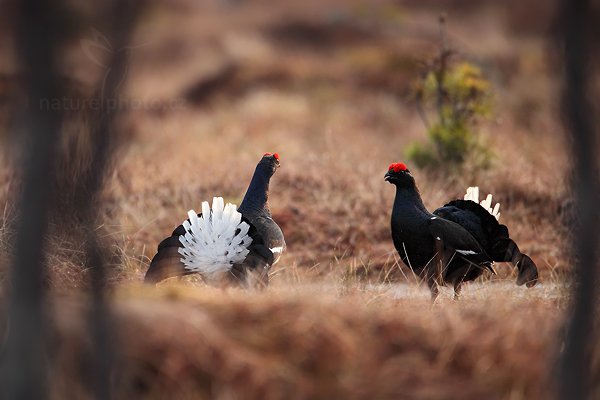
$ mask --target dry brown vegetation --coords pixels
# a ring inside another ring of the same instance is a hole
[[[515,275],[508,265],[499,267],[499,276],[466,286],[458,303],[444,293],[434,306],[406,269],[400,266],[390,238],[389,218],[394,191],[382,178],[389,163],[402,160],[408,142],[424,138],[424,129],[409,96],[419,60],[435,52],[439,7],[386,2],[370,7],[329,0],[270,4],[213,2],[198,6],[186,1],[155,4],[146,10],[131,45],[146,44],[133,50],[125,92],[128,97],[163,105],[159,110],[130,110],[118,123],[124,140],[102,195],[104,240],[120,258],[111,267],[120,361],[115,376],[116,393],[122,398],[319,398],[518,399],[547,398],[552,392],[552,365],[561,345],[560,327],[569,301],[570,264],[560,210],[567,200],[568,161],[558,115],[558,76],[551,66],[555,56],[544,35],[551,22],[534,27],[522,23],[524,10],[497,7],[491,2],[472,8],[453,1],[448,27],[450,39],[465,57],[480,65],[492,81],[495,94],[495,117],[480,127],[495,158],[487,171],[468,167],[460,176],[414,170],[425,203],[431,210],[463,194],[465,188],[475,183],[502,203],[502,218],[519,246],[535,260],[541,272],[541,283],[532,290],[514,286]],[[239,204],[260,154],[278,151],[283,165],[271,182],[271,210],[286,235],[288,251],[272,272],[272,287],[261,293],[211,289],[193,277],[153,289],[138,285],[159,241],[180,223],[187,210],[216,195]],[[90,353],[82,300],[72,289],[85,287],[87,275],[80,242],[57,226],[50,240],[51,285],[57,297],[52,301],[57,344],[54,375],[56,398],[85,398],[86,370],[79,368]],[[9,200],[17,183],[9,155],[3,154],[0,176],[2,266],[8,259],[15,205]],[[75,44],[68,55],[73,79],[87,86],[92,66]],[[8,77],[0,95],[9,99],[13,85]],[[5,61],[4,74],[10,76],[15,66]]]
[[[477,284],[460,304],[446,298],[432,308],[427,294],[406,286],[378,286],[351,290],[339,295],[338,283],[307,285],[277,285],[262,293],[171,286],[155,290],[132,288],[117,295],[118,338],[123,343],[120,375],[127,377],[116,385],[119,398],[137,398],[144,395],[154,398],[248,398],[262,399],[299,398],[414,398],[418,399],[545,398],[551,390],[547,376],[557,345],[556,335],[561,316],[556,312],[564,301],[562,290],[549,285],[528,296],[515,295],[513,288],[500,284],[487,287]],[[72,382],[85,382],[85,371],[78,368],[89,354],[89,345],[80,302],[57,301],[60,311],[56,317],[61,333],[57,349],[57,381],[68,385],[57,389],[61,394],[82,395],[86,391]]]

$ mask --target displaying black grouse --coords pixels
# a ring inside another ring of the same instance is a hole
[[[285,248],[284,236],[280,228],[272,218],[268,205],[269,185],[271,177],[280,166],[279,154],[266,153],[259,162],[243,200],[238,210],[234,204],[224,204],[223,198],[217,197],[213,198],[212,208],[207,202],[202,202],[202,213],[197,214],[193,209],[188,212],[188,219],[175,229],[172,234],[161,242],[145,276],[145,281],[155,283],[170,277],[199,273],[209,282],[221,282],[225,280],[245,286],[268,285],[268,274],[270,267],[278,261]]]
[[[534,286],[538,279],[537,267],[530,257],[520,252],[516,243],[510,239],[507,227],[499,223],[499,203],[492,210],[491,195],[479,204],[478,188],[469,188],[464,200],[454,200],[431,213],[425,208],[413,177],[403,163],[393,163],[385,175],[385,180],[396,186],[396,193],[391,220],[391,226],[393,242],[403,262],[423,279],[427,281],[434,301],[437,296],[439,285],[452,284],[454,288],[455,298],[459,297],[462,283],[474,280],[488,270],[495,274],[492,264],[496,261],[511,262],[518,270],[517,285],[526,284],[528,288]]]

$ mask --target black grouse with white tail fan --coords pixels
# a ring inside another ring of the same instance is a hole
[[[510,239],[507,227],[497,222],[500,216],[498,203],[492,209],[492,196],[488,195],[486,199],[479,203],[479,190],[476,186],[467,190],[464,200],[454,200],[431,213],[425,208],[413,177],[403,163],[395,163],[390,165],[384,179],[397,187],[391,220],[391,226],[393,242],[403,262],[419,276],[427,282],[434,300],[438,296],[438,285],[453,284],[456,299],[459,295],[462,283],[474,280],[487,270],[495,274],[493,262],[511,262],[518,270],[517,284],[532,287],[537,283],[538,277],[537,267],[531,258],[521,252],[515,242]]]
[[[238,210],[234,204],[225,204],[222,197],[213,197],[212,208],[207,201],[202,203],[202,213],[198,214],[191,209],[188,213],[188,219],[175,229],[172,234],[161,242],[145,276],[145,281],[155,283],[170,277],[187,275],[197,273],[210,283],[232,282],[243,286],[268,285],[268,274],[270,267],[278,261],[285,248],[284,236],[280,228],[272,218],[268,205],[269,187],[270,179],[280,165],[278,153],[266,153],[259,162],[243,200]]]

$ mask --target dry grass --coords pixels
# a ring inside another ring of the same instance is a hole
[[[117,337],[123,344],[116,390],[119,398],[236,398],[259,399],[299,398],[372,398],[451,399],[506,398],[517,399],[546,398],[552,389],[547,379],[557,346],[556,334],[560,321],[558,310],[565,296],[557,287],[545,287],[516,298],[513,289],[503,286],[479,287],[460,303],[445,298],[432,307],[425,292],[402,286],[356,289],[338,296],[334,285],[320,284],[312,286],[276,286],[263,293],[169,286],[158,291],[134,287],[118,293],[116,304]],[[80,302],[60,300],[54,306],[61,309],[55,319],[61,338],[57,351],[57,382],[65,382],[67,387],[57,387],[57,399],[68,395],[84,396],[86,390],[72,382],[86,382],[85,370],[79,368],[89,355],[89,345]]]
[[[175,12],[156,5],[146,13],[134,43],[152,43],[133,52],[127,92],[133,98],[165,102],[174,97],[184,102],[171,111],[129,111],[120,123],[120,131],[130,140],[119,152],[102,196],[105,240],[120,260],[112,266],[113,302],[121,360],[114,376],[118,398],[314,398],[517,399],[548,398],[552,391],[551,367],[560,345],[559,329],[569,302],[570,265],[558,209],[568,196],[562,172],[568,164],[557,115],[556,77],[548,66],[542,37],[520,35],[486,8],[454,15],[448,28],[462,51],[483,65],[493,80],[497,93],[495,118],[481,127],[496,157],[490,170],[467,169],[464,175],[451,177],[414,171],[426,204],[431,210],[461,195],[467,186],[477,184],[503,204],[502,217],[521,249],[530,255],[540,268],[542,284],[530,290],[514,286],[515,272],[501,265],[499,277],[467,285],[460,302],[453,302],[445,292],[432,308],[426,289],[419,287],[406,269],[401,267],[390,239],[389,219],[394,189],[382,180],[389,163],[401,160],[408,142],[424,137],[424,128],[407,98],[417,59],[431,52],[436,35],[436,15],[428,10],[383,4],[372,9],[340,7],[334,2],[308,1],[302,9],[288,1],[266,8],[250,4],[230,9],[225,6],[194,6],[182,0]],[[180,223],[187,210],[218,194],[239,203],[261,153],[279,151],[283,165],[271,182],[271,207],[286,236],[288,251],[272,273],[272,287],[261,293],[210,289],[194,278],[152,289],[138,286],[159,241]],[[55,226],[50,244],[56,353],[53,379],[56,398],[85,398],[90,339],[85,323],[82,293],[87,277],[81,243]],[[1,265],[8,260],[13,203],[9,199],[15,182],[8,161],[2,158],[0,197],[5,205],[0,226]],[[226,70],[219,88],[205,97],[198,95],[200,87]],[[315,33],[324,40],[305,41],[305,36]]]

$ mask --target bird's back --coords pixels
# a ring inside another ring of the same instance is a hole
[[[461,225],[465,229],[477,240],[486,252],[491,252],[495,242],[501,239],[508,238],[508,229],[497,221],[496,218],[480,205],[473,201],[469,200],[454,200],[434,211],[433,214]]]

